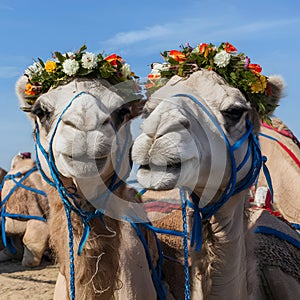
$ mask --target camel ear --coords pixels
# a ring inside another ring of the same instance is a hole
[[[28,98],[26,94],[25,93],[26,84],[28,83],[28,78],[24,75],[17,80],[15,87],[16,94],[19,100],[20,106],[23,111],[27,112],[27,116],[32,120],[33,118],[32,114],[30,112],[32,105],[28,104]]]
[[[273,75],[269,77],[268,78],[268,84],[269,94],[267,97],[267,102],[271,104],[271,106],[276,107],[272,110],[269,111],[268,115],[274,114],[273,113],[280,100],[284,95],[285,84],[283,78],[277,75]]]

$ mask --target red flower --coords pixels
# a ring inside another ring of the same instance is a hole
[[[151,73],[147,76],[149,80],[155,80],[160,78],[162,76],[159,74],[155,74]]]
[[[256,73],[260,73],[262,71],[262,67],[260,65],[256,64],[249,64],[248,68],[251,70],[252,70],[252,72]]]
[[[237,51],[237,49],[231,44],[227,42],[226,43],[224,50],[229,53],[233,53]]]
[[[202,54],[204,53],[205,49],[208,45],[207,43],[203,43],[198,46],[199,49],[199,53]]]
[[[179,62],[184,62],[186,59],[185,54],[179,51],[175,50],[171,50],[169,54],[169,56],[173,58],[175,60]]]
[[[113,54],[111,55],[106,57],[105,60],[107,60],[111,65],[116,66],[117,66],[117,61],[122,62],[122,58],[121,57],[116,55],[117,54]]]

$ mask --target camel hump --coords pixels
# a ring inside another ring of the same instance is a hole
[[[282,130],[286,131],[292,134],[292,132],[288,127],[281,119],[277,118],[272,118],[272,123],[273,127],[281,131]]]

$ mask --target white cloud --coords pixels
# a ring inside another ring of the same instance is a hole
[[[251,34],[264,34],[271,31],[272,35],[276,35],[276,29],[285,30],[287,26],[292,28],[295,26],[299,26],[300,22],[300,21],[299,17],[298,19],[285,19],[273,21],[263,20],[265,21],[254,21],[250,23],[245,24],[241,24],[238,26],[234,26],[230,28],[225,28],[227,29],[223,30],[222,29],[218,31],[217,36],[222,36],[226,35],[232,37],[232,36],[236,38],[244,37],[248,38],[250,33]]]
[[[227,18],[216,17],[214,21],[202,17],[202,18],[188,18],[172,23],[168,23],[131,31],[118,33],[110,39],[101,43],[105,48],[109,47],[114,48],[118,47],[124,50],[124,46],[129,46],[143,42],[153,49],[161,48],[161,41],[164,45],[173,44],[173,48],[175,42],[184,43],[188,41],[192,43],[195,42],[211,42],[235,39],[249,38],[249,34],[265,34],[270,31],[272,35],[276,34],[276,30],[286,30],[287,27],[298,28],[300,21],[300,19],[291,19],[254,21],[245,23],[243,19],[238,20],[237,18],[231,22],[229,27]],[[148,52],[150,49],[144,49]]]
[[[104,42],[104,44],[108,44],[111,46],[118,45],[131,44],[136,43],[147,40],[159,38],[166,35],[170,33],[170,29],[164,26],[158,25],[151,27],[146,27],[145,29],[126,32],[122,32],[118,33],[112,38]]]

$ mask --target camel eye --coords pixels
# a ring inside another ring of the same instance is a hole
[[[118,118],[120,123],[124,123],[122,122],[126,119],[124,118],[131,113],[129,108],[125,106],[117,110],[117,116]]]
[[[50,112],[46,109],[42,107],[38,102],[33,108],[32,107],[31,113],[35,115],[39,118],[40,122],[42,123],[46,121],[50,114]]]
[[[232,107],[225,110],[221,111],[222,114],[225,119],[232,122],[238,122],[246,111],[248,110],[247,107]]]

